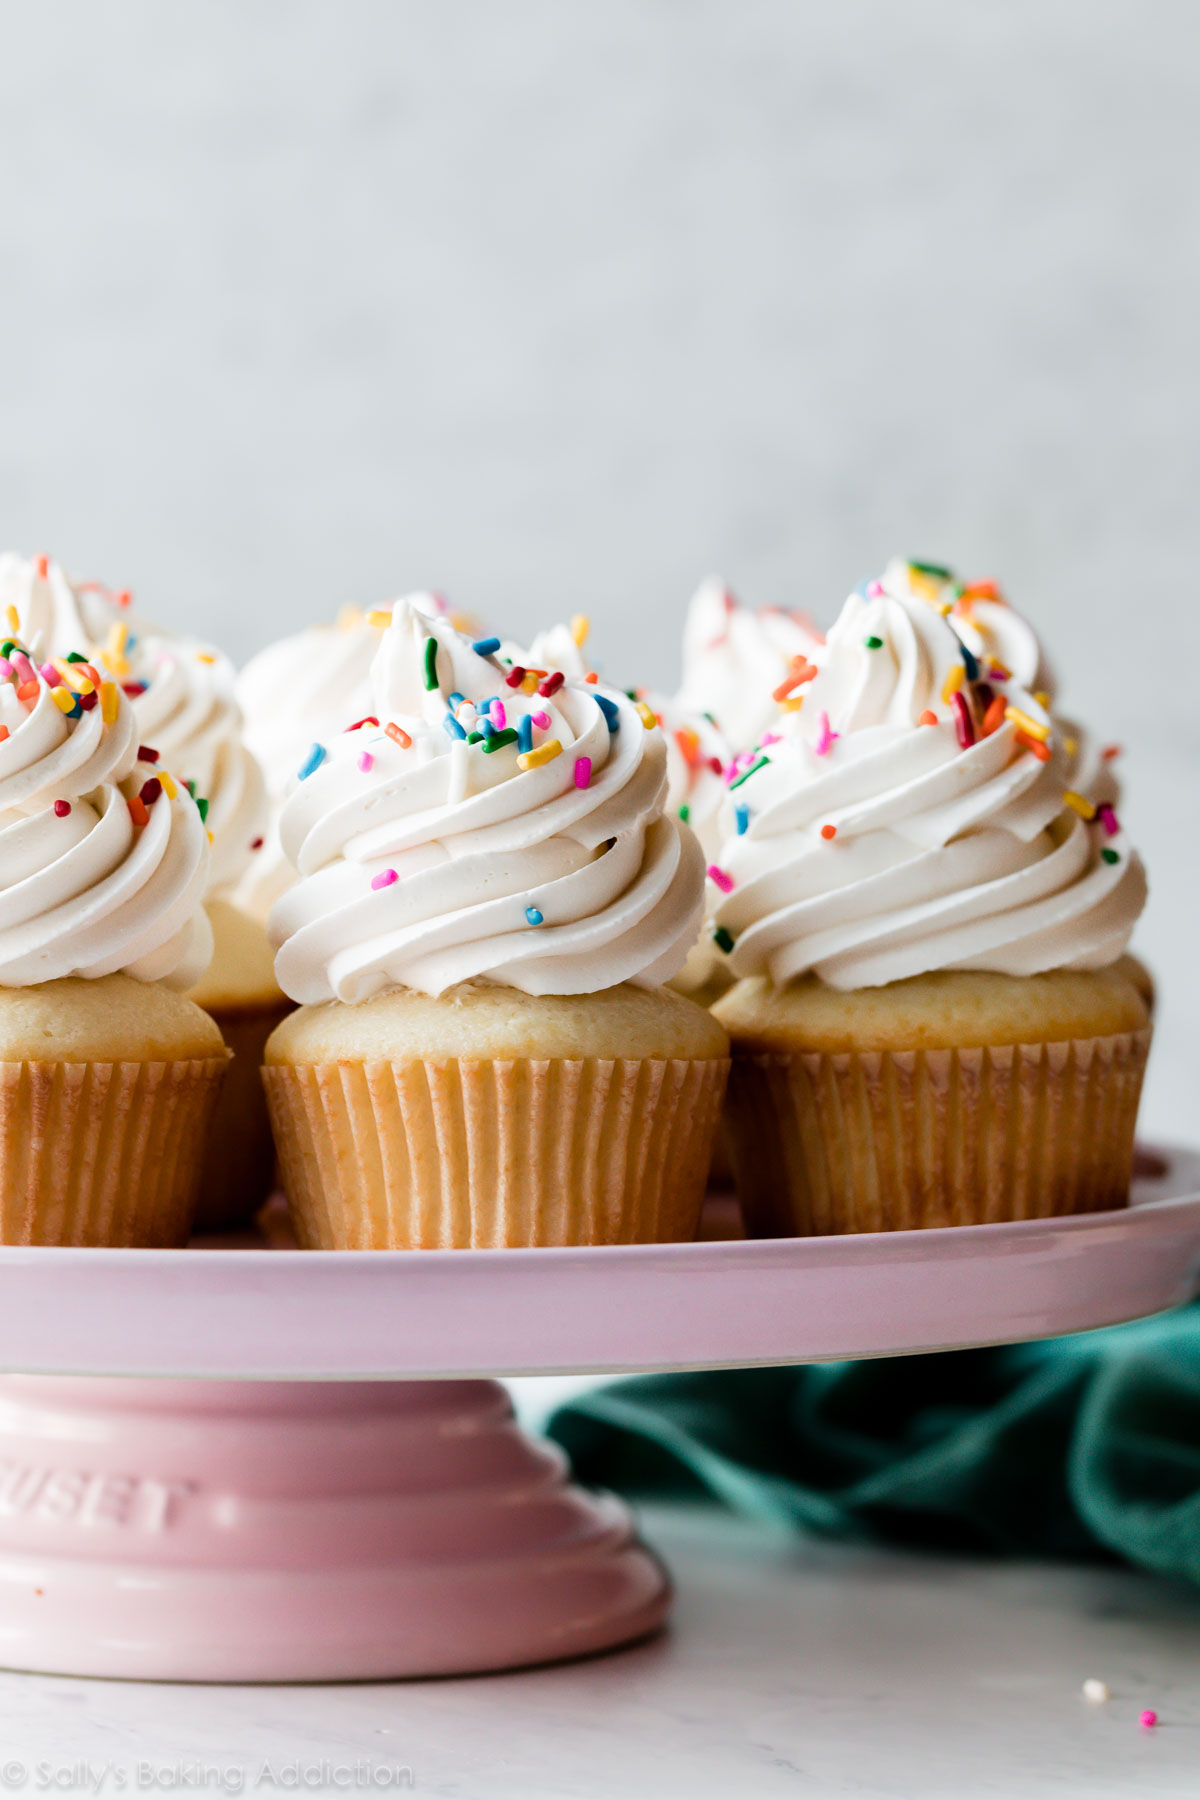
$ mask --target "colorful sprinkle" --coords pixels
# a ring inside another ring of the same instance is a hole
[[[135,796],[127,801],[128,810],[135,827],[142,828],[149,822],[149,813],[140,798]]]
[[[372,890],[377,891],[384,889],[396,883],[399,879],[397,871],[393,868],[389,868],[380,872],[373,877],[370,884]]]
[[[314,743],[298,771],[298,778],[302,780],[306,779],[319,768],[325,759],[327,754],[325,747],[319,743]]]
[[[534,725],[538,728],[543,730],[548,729],[551,723],[551,716],[544,711],[537,711],[529,715]]]
[[[9,729],[7,726],[0,725],[0,743],[1,743],[7,740],[10,734]]]
[[[146,780],[139,792],[139,797],[144,805],[148,807],[155,803],[163,792],[162,783],[156,775]]]
[[[530,906],[525,908],[525,916],[528,923],[532,926],[540,926],[543,922],[543,915],[541,911],[535,907]]]
[[[1044,743],[1050,736],[1050,727],[1040,723],[1015,706],[1006,705],[1005,719],[1018,725],[1022,731]]]
[[[950,568],[932,562],[909,559],[908,565],[909,569],[943,582],[951,580],[953,572]]]
[[[960,748],[965,749],[969,748],[976,742],[976,736],[974,722],[965,698],[961,692],[957,691],[950,696],[950,704],[954,714],[957,737]]]
[[[864,640],[864,646],[868,649],[874,651],[883,647],[884,640],[878,636],[874,635],[869,635]]]
[[[824,757],[829,752],[839,735],[831,729],[828,713],[823,710],[818,715],[818,738],[813,747],[815,755]]]
[[[522,665],[514,665],[505,678],[508,686],[512,689],[518,689],[522,684],[526,675],[526,671]]]
[[[194,796],[196,806],[202,821],[206,823],[208,815],[210,802],[207,797],[199,796]]]
[[[507,726],[507,717],[505,705],[497,698],[493,698],[491,705],[491,724],[494,730],[504,730]]]
[[[373,628],[386,629],[393,623],[393,616],[390,610],[377,608],[366,612],[366,623]]]
[[[592,770],[592,759],[586,756],[580,756],[575,760],[573,775],[575,786],[579,789],[585,789],[589,786]]]
[[[464,702],[464,697],[461,693],[454,691],[447,696],[447,703],[450,709],[456,709]]]
[[[548,739],[535,749],[519,754],[517,760],[518,768],[524,771],[543,766],[561,754],[562,746],[558,739]]]
[[[713,931],[712,936],[714,942],[723,953],[730,954],[734,947],[735,940],[729,931],[723,926],[718,925]]]
[[[52,689],[59,686],[63,680],[57,669],[50,663],[44,663],[39,671],[45,684]]]
[[[1138,1722],[1140,1727],[1144,1729],[1152,1729],[1158,1725],[1158,1713],[1152,1709],[1144,1709],[1139,1715]]]
[[[685,802],[680,805],[678,809],[678,816],[681,822],[686,824],[690,823],[690,806]]]
[[[1111,866],[1119,863],[1120,857],[1118,852],[1108,847],[1103,847],[1100,853],[1102,860],[1107,864]]]
[[[56,816],[60,818],[66,818],[71,812],[71,805],[67,800],[57,799],[53,804],[53,809]]]
[[[1100,753],[1101,759],[1105,761],[1110,761],[1115,759],[1122,754],[1122,747],[1118,745],[1113,744],[1103,747]]]
[[[529,715],[525,715],[518,721],[518,748],[521,753],[528,753],[533,747],[533,721]]]
[[[982,736],[986,738],[994,733],[1005,721],[1007,703],[1002,695],[995,695],[988,704],[985,710],[982,723]]]
[[[939,722],[937,714],[929,709],[924,709],[921,714],[918,721],[921,726],[936,726]]]
[[[581,613],[575,615],[571,618],[569,628],[573,641],[577,647],[582,647],[590,633],[590,620],[588,616]]]
[[[726,871],[715,864],[709,864],[706,870],[707,877],[725,894],[731,892],[735,884],[733,877]]]
[[[730,791],[732,791],[741,785],[770,761],[769,757],[763,756],[756,760],[733,780],[729,783]]]
[[[549,698],[558,692],[564,684],[565,676],[561,671],[555,671],[542,680],[537,689],[538,693],[544,698]]]
[[[357,766],[362,773],[369,773],[374,765],[374,756],[368,751],[364,750],[359,755],[357,759]]]
[[[960,652],[964,666],[967,680],[973,683],[979,679],[980,670],[978,660],[966,644],[960,643]]]
[[[147,745],[139,745],[137,753],[137,760],[157,764],[160,759],[160,753],[157,749]]]
[[[1102,824],[1107,835],[1111,837],[1118,835],[1120,828],[1118,820],[1111,803],[1106,802],[1096,807],[1096,815]]]
[[[501,640],[494,636],[477,640],[472,644],[472,648],[476,654],[482,657],[489,657],[494,655],[500,650]]]
[[[50,689],[51,700],[66,714],[71,714],[79,710],[77,697],[65,685]],[[35,697],[38,691],[37,683],[24,682],[17,689],[17,697],[22,700]]]
[[[399,747],[403,749],[412,748],[412,738],[404,729],[394,722],[390,722],[384,727],[385,735]]]
[[[1040,762],[1049,762],[1051,758],[1051,752],[1047,744],[1021,730],[1014,733],[1014,740],[1017,745],[1033,754]]]
[[[459,723],[452,713],[447,713],[443,720],[443,729],[453,738],[459,741],[464,741],[467,735],[466,731]]]
[[[951,698],[962,686],[965,672],[962,666],[955,665],[948,672],[942,687],[941,696],[943,703],[949,704]]]
[[[645,701],[636,701],[635,708],[644,726],[648,730],[653,729],[659,722],[657,716]]]
[[[103,721],[107,724],[115,722],[119,708],[119,691],[117,685],[113,682],[103,682],[100,691],[101,708]]]
[[[1064,804],[1073,810],[1084,820],[1090,822],[1096,817],[1096,808],[1094,804],[1078,793],[1072,790],[1066,790],[1063,795]]]
[[[501,748],[518,742],[518,732],[514,729],[508,728],[503,730],[493,732],[485,738],[482,748],[485,754],[490,754]]]
[[[368,715],[345,728],[347,733],[359,730],[369,725],[378,728],[379,724],[378,718],[372,715]]]
[[[834,825],[827,823],[820,828],[820,836],[827,841],[831,841],[837,836],[837,829]]]
[[[424,686],[427,691],[434,691],[438,686],[437,663],[438,641],[435,636],[429,635],[425,641],[423,654],[424,668]]]
[[[619,708],[617,704],[609,699],[604,695],[597,693],[594,697],[597,704],[605,716],[610,734],[617,733],[620,723]]]
[[[748,828],[750,817],[749,808],[743,804],[735,805],[735,814],[736,830],[738,835],[745,835]]]
[[[14,633],[20,632],[20,619],[18,611],[15,605],[9,604],[6,609],[6,620],[10,630]]]

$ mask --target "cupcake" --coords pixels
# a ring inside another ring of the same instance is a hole
[[[738,981],[714,1008],[734,1039],[729,1111],[735,1166],[748,1228],[761,1236],[944,1225],[1108,1209],[1127,1201],[1137,1105],[1149,1040],[1147,1004],[1120,962],[1147,893],[1144,872],[1111,804],[1080,793],[1079,744],[999,653],[1026,639],[1019,619],[982,620],[976,591],[931,565],[898,564],[851,596],[777,737],[730,790],[731,825],[711,890],[714,938]],[[992,587],[978,598],[1000,605]]]
[[[185,1242],[192,1221],[204,1149],[228,1055],[214,1022],[179,990],[198,978],[211,952],[211,935],[202,904],[210,867],[206,828],[191,796],[161,762],[140,755],[133,709],[121,690],[80,653],[34,665],[23,644],[10,638],[0,644],[0,1238],[3,1242],[84,1245],[170,1245]]]
[[[741,605],[720,580],[711,578],[702,583],[690,603],[683,634],[682,679],[676,702],[682,713],[715,718],[726,739],[739,751],[756,743],[763,732],[773,729],[777,713],[773,692],[812,662],[824,640],[819,630],[805,614],[773,608],[750,609]]]
[[[374,705],[368,723],[312,748],[304,778],[283,808],[281,839],[301,878],[276,904],[270,919],[279,983],[300,1005],[267,1043],[265,1079],[284,1180],[301,1242],[322,1247],[456,1247],[683,1240],[694,1236],[727,1068],[727,1036],[705,1011],[666,989],[699,929],[704,871],[696,838],[665,812],[666,748],[650,709],[611,689],[500,661],[498,638],[472,642],[407,602],[398,602],[373,666]]]
[[[261,920],[239,915],[233,894],[263,841],[268,821],[266,787],[256,759],[244,740],[232,664],[218,649],[194,638],[169,632],[134,609],[130,595],[95,582],[73,583],[50,557],[0,557],[0,602],[10,627],[22,629],[36,657],[62,654],[82,641],[99,672],[116,683],[131,706],[143,759],[162,760],[195,795],[211,844],[207,895],[214,946],[205,981],[191,996],[210,1012],[237,1057],[222,1087],[216,1122],[208,1138],[197,1223],[205,1229],[247,1221],[270,1192],[274,1156],[259,1072],[263,1043],[288,1006],[273,978],[272,958]]]

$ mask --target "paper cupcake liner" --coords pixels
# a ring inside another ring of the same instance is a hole
[[[755,1236],[787,1236],[931,1227],[1062,1215],[1118,1208],[1128,1200],[1136,1116],[1151,1032],[1041,1044],[908,1052],[735,1055],[726,1110],[747,1232]]]
[[[729,1064],[723,1060],[452,1060],[432,1062],[267,1066],[263,1073],[285,1185],[299,1238],[307,1248],[499,1247],[684,1241],[695,1236]]]
[[[261,1007],[232,1009],[208,1008],[233,1055],[220,1094],[204,1154],[195,1223],[197,1229],[213,1231],[248,1224],[274,1188],[275,1151],[261,1075],[263,1049],[270,1034],[293,1007],[286,1000]]]
[[[69,1246],[173,1246],[186,1242],[195,1206],[203,1150],[227,1061],[221,1058],[148,1062],[0,1062],[0,1243]]]

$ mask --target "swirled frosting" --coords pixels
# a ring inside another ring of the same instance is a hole
[[[1005,642],[1012,663],[1023,636],[1018,622],[972,620],[972,591],[930,565],[895,566],[850,597],[818,658],[818,673],[788,698],[779,733],[730,791],[727,836],[709,895],[716,937],[735,975],[768,974],[778,985],[809,970],[837,988],[878,985],[936,969],[986,969],[1020,976],[1059,966],[1101,967],[1121,955],[1146,898],[1145,873],[1102,789],[1081,793],[1080,734],[1061,725],[991,647]]]
[[[38,659],[85,649],[99,670],[117,681],[132,704],[141,742],[153,748],[208,804],[208,829],[212,832],[211,893],[224,892],[241,876],[267,827],[266,791],[261,772],[244,739],[232,665],[221,652],[195,638],[167,632],[133,610],[128,593],[111,590],[99,582],[73,583],[52,558],[0,556],[0,617]]]
[[[753,610],[741,605],[721,581],[711,577],[699,586],[690,604],[684,628],[682,680],[675,704],[685,716],[711,716],[736,749],[752,744],[772,726],[777,713],[771,694],[798,658],[813,660],[823,640],[818,629],[804,614],[772,608]]]
[[[652,714],[613,689],[563,679],[561,670],[526,677],[500,660],[496,638],[476,649],[444,619],[430,619],[402,600],[381,640],[372,671],[373,720],[311,749],[282,815],[281,840],[301,879],[274,907],[269,923],[280,986],[298,1002],[359,1001],[398,985],[436,995],[465,980],[484,980],[535,994],[591,992],[628,981],[655,987],[678,971],[697,932],[702,909],[702,860],[695,838],[665,813],[666,749]]]
[[[186,988],[200,976],[212,953],[211,933],[202,903],[209,872],[208,834],[195,801],[161,764],[139,758],[139,734],[132,707],[117,685],[85,661],[36,666],[9,640],[0,659],[0,986],[27,986],[69,976],[97,977],[117,971]]]

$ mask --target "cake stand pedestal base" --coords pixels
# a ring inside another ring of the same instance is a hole
[[[8,1375],[0,1378],[0,1665],[90,1676],[231,1682],[331,1680],[465,1674],[560,1660],[614,1647],[652,1632],[665,1619],[671,1592],[663,1567],[637,1540],[623,1504],[573,1487],[562,1453],[519,1432],[504,1388],[492,1381],[250,1382]]]

